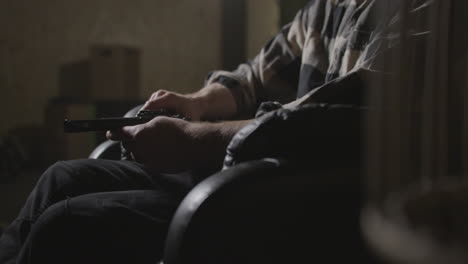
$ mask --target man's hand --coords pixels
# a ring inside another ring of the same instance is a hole
[[[106,134],[109,139],[121,141],[126,149],[130,151],[135,160],[144,164],[148,167],[161,172],[173,173],[191,169],[213,170],[221,168],[227,145],[236,132],[250,121],[235,121],[211,123],[205,122],[188,122],[184,120],[169,117],[159,116],[145,124],[134,126],[125,127],[117,131],[110,131]],[[142,109],[147,110],[154,110],[165,109],[174,111],[194,121],[205,120],[219,120],[235,117],[237,110],[235,100],[229,89],[218,83],[213,83],[192,94],[184,95],[163,90],[156,91],[145,104]]]
[[[226,120],[235,117],[237,111],[237,107],[234,98],[229,90],[221,84],[213,83],[192,94],[181,94],[164,90],[160,90],[153,93],[143,107],[142,110],[154,110],[165,109],[174,111],[194,121],[205,120]]]
[[[118,131],[107,132],[108,139],[122,141],[123,145],[131,154],[136,161],[146,165],[148,167],[163,172],[177,172],[182,171],[193,166],[196,161],[194,159],[195,147],[195,140],[188,132],[189,123],[183,120],[165,117],[157,117],[147,123],[140,125],[125,127]]]
[[[164,90],[159,90],[156,92],[154,92],[146,102],[142,108],[142,110],[154,110],[165,109],[174,111],[179,114],[191,120],[197,121],[201,119],[203,112],[202,106],[200,100],[197,100],[197,98],[191,95],[185,95],[177,93]]]
[[[200,123],[183,121],[184,120],[160,116],[155,118],[147,123],[135,126],[125,127],[118,131],[108,132],[107,137],[112,140],[121,140],[125,148],[130,151],[136,161],[141,163],[150,168],[160,172],[176,173],[189,169],[193,169],[212,170],[221,168],[225,154],[225,150],[233,135],[249,121],[239,121],[216,123],[210,123],[204,122]]]

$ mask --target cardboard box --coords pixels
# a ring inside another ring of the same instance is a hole
[[[90,99],[95,100],[130,100],[139,98],[140,88],[140,53],[138,49],[119,45],[95,45],[90,48],[90,72],[91,84]]]

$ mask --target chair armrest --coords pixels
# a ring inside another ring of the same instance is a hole
[[[101,159],[120,160],[121,158],[121,151],[120,142],[108,140],[106,140],[98,145],[91,153],[88,158],[93,159]]]
[[[226,188],[240,181],[242,177],[252,174],[267,171],[278,167],[278,163],[267,160],[259,160],[245,163],[238,165],[234,168],[223,171],[207,178],[192,189],[179,206],[171,222],[165,245],[165,253],[164,264],[179,263],[183,263],[184,257],[184,252],[191,243],[190,230],[194,225],[194,221],[200,214],[202,207],[206,207],[213,200],[216,195],[220,193]]]
[[[313,259],[325,256],[333,260],[337,258],[346,260],[352,255],[362,255],[365,249],[360,237],[359,218],[361,201],[359,170],[349,168],[319,169],[314,171],[306,166],[271,159],[245,162],[211,176],[196,186],[181,203],[171,222],[166,241],[164,264],[199,263],[304,263],[304,256]],[[311,258],[311,250],[316,250]],[[336,250],[342,250],[337,255]]]

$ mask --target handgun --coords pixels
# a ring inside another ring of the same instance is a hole
[[[71,133],[85,132],[114,130],[119,129],[125,126],[132,126],[142,124],[147,122],[153,119],[158,116],[165,116],[187,120],[189,120],[181,115],[174,112],[163,109],[155,111],[143,110],[139,111],[135,117],[118,117],[104,118],[85,120],[74,120],[64,119],[64,132]]]

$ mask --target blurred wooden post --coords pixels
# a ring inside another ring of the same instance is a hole
[[[246,54],[247,59],[251,60],[259,53],[261,48],[274,36],[278,33],[280,25],[280,7],[278,1],[274,0],[256,0],[254,1],[247,1],[246,4],[247,14],[246,19],[247,19]]]
[[[410,6],[416,2],[403,0],[399,20],[400,24],[399,45],[392,48],[389,55],[383,56],[383,67],[386,72],[392,73],[393,81],[375,80],[371,83],[368,122],[368,174],[369,206],[363,213],[363,228],[365,237],[378,254],[390,263],[467,263],[466,246],[463,241],[468,241],[466,223],[467,216],[465,206],[468,199],[467,188],[459,180],[462,174],[466,180],[468,175],[468,74],[468,52],[456,50],[451,54],[450,48],[466,49],[466,44],[459,44],[458,35],[454,33],[455,21],[462,22],[465,29],[468,24],[468,16],[452,9],[462,0],[440,0],[426,1],[430,5]],[[455,75],[450,72],[451,67],[463,67],[462,74]],[[456,94],[463,97],[460,101],[461,106],[453,102]],[[458,127],[463,130],[459,135],[453,131]],[[459,159],[458,164],[450,159]],[[455,139],[449,138],[453,135],[459,137]],[[453,17],[456,12],[458,21]],[[459,59],[464,62],[455,64]]]
[[[222,0],[222,63],[223,69],[230,70],[234,70],[241,63],[245,62],[246,58],[246,33],[247,29],[246,20],[246,0]]]
[[[466,69],[466,76],[465,74],[466,81],[463,87],[462,96],[463,94],[464,102],[463,107],[464,113],[463,128],[462,132],[463,142],[463,147],[462,152],[463,158],[462,162],[463,172],[463,178],[464,180],[468,180],[468,66]],[[466,65],[468,65],[468,56],[466,56]]]

